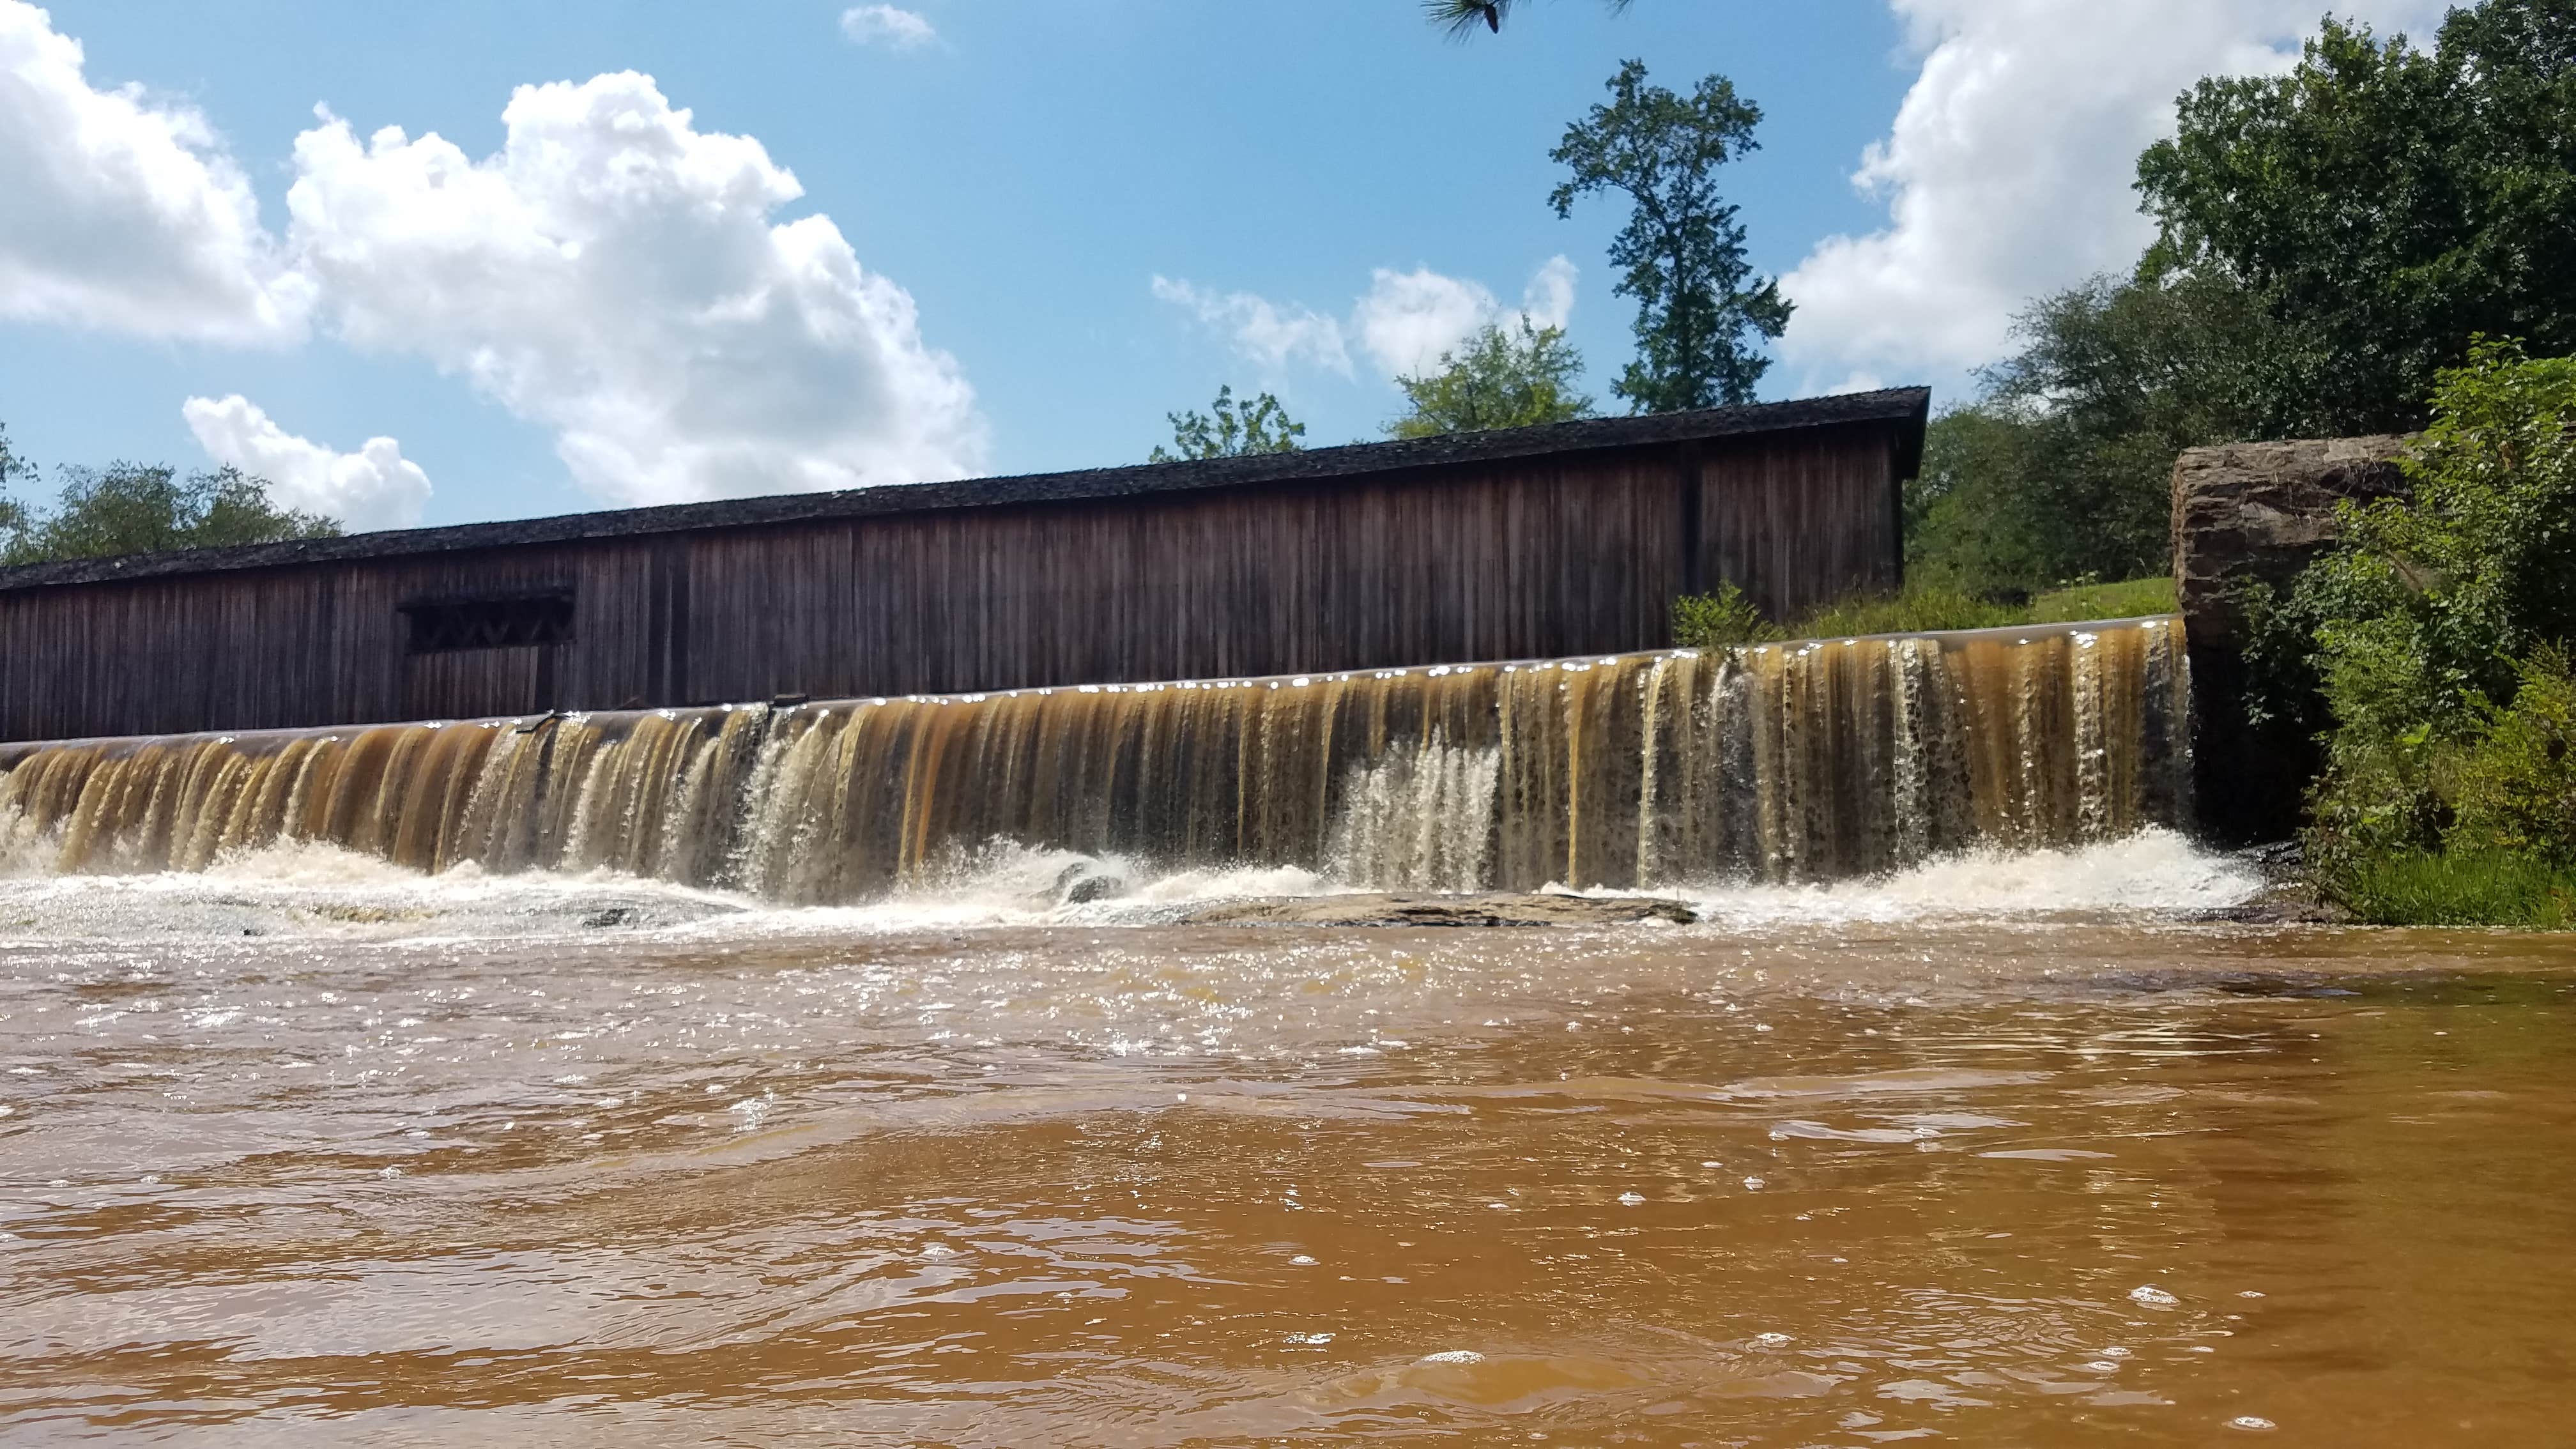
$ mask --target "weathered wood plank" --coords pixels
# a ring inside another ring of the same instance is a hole
[[[153,555],[118,568],[0,573],[0,740],[265,728],[765,698],[960,692],[1052,684],[1280,674],[1643,650],[1667,644],[1669,600],[1692,580],[1732,579],[1776,613],[1898,579],[1895,494],[1923,423],[1912,413],[1675,435],[1663,419],[1645,443],[1555,452],[1489,444],[1437,453],[1383,444],[1375,471],[1342,462],[1233,484],[1145,487],[1121,469],[1122,487],[912,510],[823,509],[785,518],[725,504],[689,530],[610,523],[573,535],[473,532],[474,546],[345,546],[341,554],[182,570]],[[576,599],[570,639],[560,644],[409,657],[402,604],[567,589]]]

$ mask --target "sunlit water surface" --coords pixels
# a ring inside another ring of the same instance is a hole
[[[979,882],[866,911],[790,912],[618,878],[419,878],[332,853],[268,853],[207,875],[0,881],[0,1440],[192,1443],[1078,1445],[1450,1442],[1591,1445],[2152,1444],[2509,1445],[2563,1442],[2576,1397],[2576,945],[2547,938],[2193,924],[2252,885],[2239,870],[2154,836],[2083,854],[1956,863],[1841,891],[1707,892],[1703,926],[1453,931],[1194,927],[1167,923],[1187,898],[1317,887],[1281,876],[1158,881],[1098,906],[1047,906],[1058,860],[1003,861]]]

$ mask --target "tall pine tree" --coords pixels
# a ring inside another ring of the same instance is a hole
[[[1610,388],[1640,414],[1748,402],[1769,363],[1759,346],[1782,333],[1792,309],[1773,278],[1755,278],[1745,255],[1745,229],[1715,186],[1718,167],[1757,148],[1753,135],[1762,113],[1720,76],[1705,77],[1688,98],[1647,83],[1644,63],[1630,59],[1607,84],[1613,99],[1570,126],[1550,157],[1572,172],[1550,195],[1550,204],[1563,219],[1582,196],[1611,190],[1626,194],[1633,210],[1608,252],[1623,274],[1615,290],[1638,302],[1634,329],[1639,353]]]

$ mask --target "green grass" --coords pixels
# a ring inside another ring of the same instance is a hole
[[[1956,590],[1924,589],[1894,595],[1854,596],[1835,601],[1792,621],[1779,636],[1786,638],[1822,638],[1983,628],[2030,622],[2014,607],[1984,601]]]
[[[1673,635],[1677,646],[1706,648],[1789,639],[1849,637],[2059,623],[2171,613],[2177,608],[2170,578],[2156,577],[2118,583],[2085,585],[2040,594],[2021,606],[1994,602],[1951,588],[1916,588],[1894,595],[1854,595],[1830,603],[1782,624],[1764,619],[1732,584],[1723,585],[1715,595],[1676,598],[1673,608]]]
[[[2576,929],[2576,875],[2524,854],[2452,851],[2368,857],[2338,873],[2332,893],[2363,921],[2375,925],[2502,926],[2536,929]]]
[[[2156,576],[2114,583],[2085,585],[2035,595],[2020,617],[2007,622],[2040,624],[2172,614],[2179,608],[2171,576]]]

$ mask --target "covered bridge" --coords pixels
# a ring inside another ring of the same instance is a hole
[[[1201,461],[672,506],[0,569],[0,741],[375,722],[762,699],[963,692],[1043,685],[1280,674],[1637,650],[1666,645],[1671,598],[1731,580],[1774,615],[1900,580],[1900,488],[1919,463],[1929,395],[1908,390]]]

